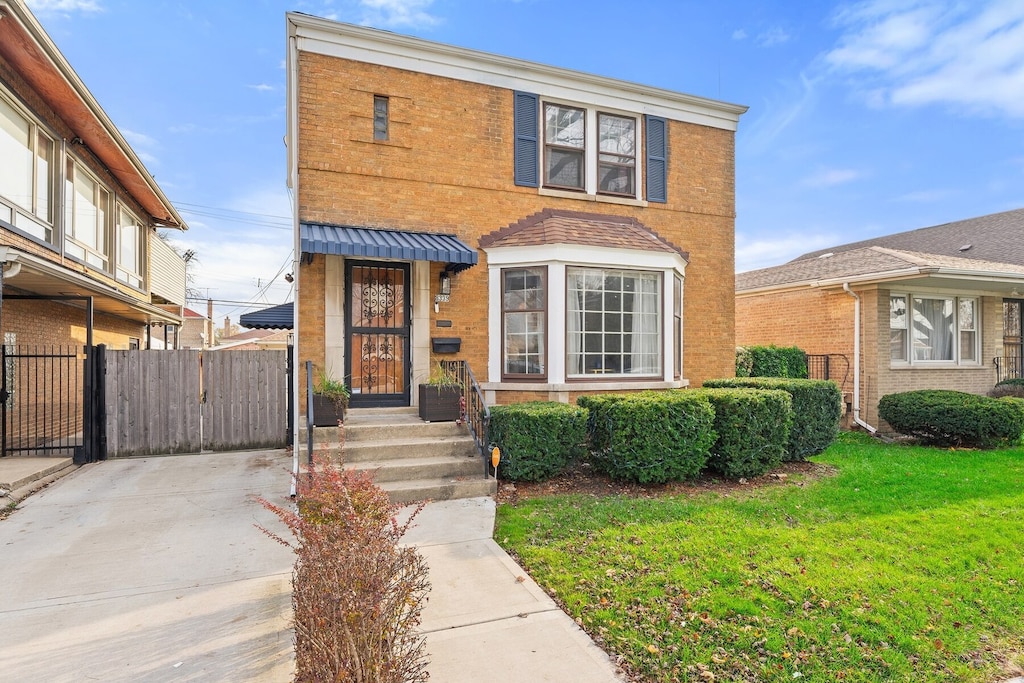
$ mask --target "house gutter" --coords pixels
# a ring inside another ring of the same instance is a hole
[[[861,298],[850,287],[848,282],[843,282],[843,289],[855,299],[854,332],[854,397],[853,401],[854,409],[854,423],[862,427],[872,434],[877,432],[876,428],[868,424],[860,418],[860,369],[861,365],[860,340]]]

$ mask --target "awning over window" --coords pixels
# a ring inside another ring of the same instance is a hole
[[[244,314],[239,317],[239,324],[244,327],[254,329],[270,329],[289,330],[293,328],[293,302],[283,304]]]
[[[302,223],[299,228],[302,254],[325,254],[362,257],[443,262],[448,265],[448,270],[458,272],[474,265],[479,261],[477,251],[453,235],[447,234],[366,228],[307,223]]]

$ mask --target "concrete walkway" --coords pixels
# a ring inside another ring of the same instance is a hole
[[[615,683],[622,680],[607,656],[539,587],[492,539],[496,501],[487,497],[430,503],[419,515],[404,540],[416,546],[427,562],[432,586],[420,629],[425,632],[431,680],[447,683],[518,683],[561,682]]]
[[[18,509],[0,525],[0,679],[14,681],[290,681],[293,669],[293,638],[290,626],[290,580],[294,554],[257,530],[255,523],[284,532],[277,519],[256,502],[258,496],[287,503],[291,459],[283,450],[107,461],[82,467],[23,501]]]

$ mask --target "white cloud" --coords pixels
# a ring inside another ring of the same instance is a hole
[[[734,31],[732,35],[732,39],[737,41],[746,39],[748,36],[747,32],[742,28]]]
[[[160,164],[159,158],[152,152],[160,148],[159,143],[154,137],[125,128],[118,128],[122,135],[128,142],[141,160],[151,169]]]
[[[803,179],[800,183],[802,186],[816,188],[831,187],[848,183],[858,179],[864,175],[860,172],[852,169],[820,169],[819,171]]]
[[[791,37],[783,28],[776,26],[768,29],[758,35],[756,41],[759,46],[764,47],[772,47],[783,44],[789,41]]]
[[[896,201],[919,203],[932,203],[941,201],[960,193],[954,190],[942,189],[931,189],[906,193],[896,198]]]
[[[765,102],[756,110],[762,113],[746,128],[741,127],[741,134],[745,136],[745,142],[748,148],[755,152],[762,152],[773,147],[773,143],[789,126],[812,110],[817,102],[816,91],[817,82],[801,72],[799,81],[782,84],[785,92],[774,100]]]
[[[261,92],[270,92],[275,90],[274,86],[269,85],[264,83],[257,84],[247,85],[248,88]]]
[[[34,12],[41,13],[63,13],[79,11],[84,12],[99,12],[104,10],[96,0],[27,0],[27,3]]]
[[[430,14],[427,10],[433,4],[433,0],[360,0],[359,4],[363,11],[363,15],[361,23],[378,27],[426,27],[433,26],[439,23],[440,19]]]
[[[837,244],[839,240],[832,234],[820,233],[805,233],[793,234],[767,239],[760,237],[751,239],[738,232],[736,240],[736,272],[741,272],[778,265],[786,262],[800,255]]]
[[[1019,0],[994,0],[972,3],[953,3],[936,0],[870,0],[846,7],[836,14],[834,22],[845,31],[837,46],[824,56],[826,63],[838,72],[850,74],[868,102],[876,106],[918,106],[945,104],[970,114],[999,115],[1024,119],[1024,3]]]

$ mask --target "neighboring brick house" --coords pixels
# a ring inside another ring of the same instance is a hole
[[[3,284],[3,331],[17,336],[17,343],[86,343],[84,319],[81,303],[8,299],[7,294],[74,295],[94,297],[93,341],[121,348],[144,345],[147,325],[152,322],[180,325],[185,292],[185,262],[156,236],[157,227],[185,229],[185,224],[130,146],[21,0],[0,0],[0,159],[0,242],[6,273]]]
[[[201,350],[209,347],[208,339],[212,337],[212,326],[210,318],[198,312],[186,307],[183,311],[183,322],[179,336],[179,348]]]
[[[736,275],[736,338],[739,345],[772,344],[799,347],[810,354],[834,354],[849,361],[847,400],[859,420],[871,428],[879,427],[877,401],[887,393],[936,387],[985,394],[1001,376],[1021,376],[1024,267],[1024,208],[834,247],[807,254],[782,265]],[[833,379],[843,380],[833,366]]]
[[[590,391],[680,387],[733,373],[734,167],[735,130],[746,107],[297,14],[288,14],[288,183],[295,192],[299,363],[309,360],[352,385],[352,405],[408,405],[416,400],[409,388],[427,379],[434,360],[465,359],[492,404],[534,399],[569,400]]]
[[[81,401],[82,382],[79,368],[83,346],[104,344],[112,348],[147,348],[154,326],[180,326],[185,295],[185,263],[156,233],[158,227],[186,229],[186,225],[128,144],[22,0],[0,0],[0,265],[3,274],[0,289],[0,322],[5,350],[4,405],[8,437],[36,429],[47,416],[68,414],[52,405],[55,396]],[[37,357],[57,345],[64,346],[60,372]],[[81,405],[57,429],[58,433],[81,428]],[[31,351],[19,356],[18,348]]]

